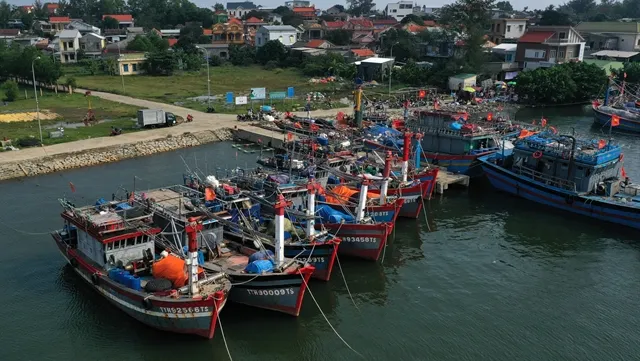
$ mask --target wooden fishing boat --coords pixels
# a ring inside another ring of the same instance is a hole
[[[213,337],[218,317],[226,302],[232,285],[223,272],[206,273],[199,272],[196,266],[189,266],[189,273],[184,272],[184,260],[170,255],[157,261],[154,239],[162,230],[152,224],[153,213],[144,207],[132,206],[127,202],[116,201],[108,202],[101,199],[94,206],[78,207],[65,200],[60,200],[64,210],[61,215],[65,224],[63,229],[53,232],[52,236],[61,254],[83,280],[113,305],[137,320],[151,327],[170,332],[198,335],[209,339]],[[182,266],[178,271],[180,280],[172,282],[165,278],[157,277],[156,270],[166,266],[169,261]],[[189,244],[189,250],[193,251],[196,242],[193,238]]]
[[[208,271],[226,273],[234,286],[229,293],[229,300],[250,306],[272,310],[298,316],[301,308],[308,281],[314,271],[314,266],[307,264],[301,264],[294,259],[284,258],[284,239],[276,237],[275,243],[277,251],[270,268],[256,268],[261,258],[255,259],[256,250],[225,236],[222,221],[229,221],[232,217],[226,209],[215,213],[208,211],[199,195],[192,189],[179,185],[135,193],[135,200],[146,205],[154,212],[154,222],[163,229],[178,251],[183,247],[186,227],[194,221],[200,222],[203,227],[198,236],[202,245],[199,250],[204,254],[201,267]]]

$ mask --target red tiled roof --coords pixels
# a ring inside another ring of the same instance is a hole
[[[397,23],[398,21],[394,19],[381,19],[377,20],[374,20],[372,21],[374,25],[392,25]]]
[[[314,7],[294,7],[293,10],[294,13],[301,13],[314,12],[316,11]]]
[[[352,49],[351,52],[357,56],[360,57],[370,57],[375,55],[375,54],[372,50],[368,49]]]
[[[263,23],[263,20],[260,19],[255,17],[251,17],[248,19],[244,21],[247,23]]]
[[[344,26],[344,22],[342,21],[328,21],[324,23],[326,23],[326,27],[329,28],[334,28],[336,29],[341,28]]]
[[[172,38],[168,39],[167,39],[169,46],[172,47],[178,42],[178,39]]]
[[[552,31],[527,31],[523,36],[519,38],[518,42],[537,43],[542,43],[551,37],[556,33]]]
[[[317,48],[319,47],[327,41],[320,39],[316,39],[318,40],[312,40],[308,42],[305,46],[305,47],[312,48]]]
[[[407,31],[413,33],[417,33],[422,31],[426,29],[427,27],[414,24],[409,24],[407,27]]]
[[[104,15],[103,14],[102,19],[103,21],[106,17],[110,17],[120,22],[132,22],[133,20],[132,15],[128,14],[107,14],[109,15]]]
[[[432,20],[424,20],[423,22],[424,26],[433,27],[437,26],[436,22]]]
[[[70,18],[68,17],[50,17],[49,20],[50,23],[59,23],[70,22]]]
[[[18,36],[20,32],[19,29],[0,29],[0,36]]]
[[[228,22],[229,23],[235,23],[241,25],[242,25],[242,23],[239,19],[235,18],[230,18]]]
[[[349,19],[348,22],[354,25],[357,25],[362,27],[369,28],[373,27],[373,22],[370,20],[362,18],[351,18],[353,19]]]
[[[211,35],[213,34],[213,30],[211,29],[203,29],[203,35]]]
[[[59,7],[59,5],[55,3],[47,3],[46,6],[47,9],[58,9]]]

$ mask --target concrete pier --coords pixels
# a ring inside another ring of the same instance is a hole
[[[445,190],[449,189],[449,185],[457,184],[468,188],[470,181],[470,177],[466,175],[452,173],[447,171],[446,168],[441,167],[436,180],[436,188],[435,190],[437,194],[443,194]]]
[[[258,144],[262,143],[265,147],[278,149],[282,149],[287,134],[281,130],[276,128],[272,129],[267,129],[262,127],[251,125],[244,125],[242,128],[238,127],[232,131],[234,139]],[[294,133],[294,140],[298,139]]]

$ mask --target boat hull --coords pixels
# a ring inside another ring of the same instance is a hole
[[[388,236],[394,228],[393,223],[359,224],[334,224],[326,223],[321,225],[317,223],[316,228],[319,229],[323,227],[329,230],[329,232],[341,238],[341,243],[338,254],[363,259],[377,261],[386,243]]]
[[[236,273],[229,273],[229,277],[233,285],[229,295],[230,301],[254,307],[285,313],[294,316],[298,316],[301,309],[304,296],[308,282],[314,270],[310,265],[299,270],[299,272],[288,274],[265,274],[261,275]]]
[[[67,246],[55,232],[53,237],[61,254],[79,276],[108,301],[122,311],[144,324],[160,330],[178,333],[191,334],[207,338],[213,338],[218,316],[227,301],[227,295],[223,292],[217,292],[206,299],[196,300],[188,300],[172,299],[168,297],[162,299],[130,289],[113,281],[99,269],[83,259],[79,252]]]
[[[296,258],[298,259],[312,265],[315,269],[311,276],[312,278],[324,281],[329,281],[335,261],[340,242],[339,239],[335,239],[330,242],[313,245],[285,245],[285,258]]]
[[[488,161],[482,160],[482,166],[487,177],[494,188],[543,205],[605,221],[640,229],[640,209],[607,202],[598,197],[582,196],[557,188],[550,187],[514,173]]]
[[[369,206],[365,208],[365,216],[371,217],[376,223],[383,223],[387,222],[394,223],[396,220],[405,201],[403,198],[399,198],[393,203],[387,204],[380,206]],[[325,203],[334,209],[342,212],[344,209],[342,205]],[[348,207],[351,213],[356,213],[356,207]]]
[[[640,121],[627,118],[620,116],[619,125],[614,127],[616,131],[623,131],[627,132],[640,133]],[[595,107],[591,106],[594,113],[594,123],[600,125],[604,127],[609,127],[612,115],[604,112]]]
[[[417,184],[402,188],[390,188],[388,191],[388,195],[397,197],[403,200],[403,203],[398,213],[398,217],[417,219],[423,207],[423,199],[428,199],[428,193],[430,188],[429,183],[423,183],[421,182]],[[380,190],[378,189],[372,189],[368,192],[379,194]]]

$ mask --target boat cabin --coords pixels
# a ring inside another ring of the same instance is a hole
[[[154,240],[155,235],[161,230],[151,226],[152,214],[148,212],[142,207],[133,206],[127,202],[117,201],[108,202],[101,198],[92,206],[77,208],[68,201],[60,200],[64,208],[62,216],[65,221],[65,226],[61,234],[66,239],[89,259],[103,268],[107,265],[126,265],[142,259],[152,259],[155,253]]]
[[[412,132],[424,133],[421,144],[424,151],[434,153],[465,155],[481,154],[498,150],[500,141],[500,132],[494,126],[483,124],[482,126],[466,122],[467,114],[462,114],[442,112],[420,112],[417,120],[409,123],[408,127]]]
[[[578,140],[571,136],[552,136],[541,134],[521,139],[515,143],[511,168],[514,172],[555,187],[580,193],[593,193],[605,195],[612,195],[619,191],[620,181],[619,176],[622,168],[621,155],[621,148],[617,145],[608,144],[603,141],[589,142]]]

